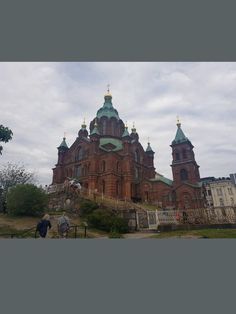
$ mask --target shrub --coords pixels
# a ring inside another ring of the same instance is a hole
[[[109,210],[99,209],[97,210],[96,210],[88,216],[88,220],[89,224],[98,229],[114,233],[123,233],[128,232],[128,226],[125,220],[121,217],[117,216],[111,211]]]
[[[80,216],[86,216],[90,214],[99,207],[97,203],[93,201],[89,200],[85,200],[85,199],[80,202],[79,213],[80,211]]]
[[[47,204],[47,200],[48,202],[47,196],[43,190],[32,184],[19,184],[14,187],[10,188],[7,194],[7,209],[9,213],[13,215],[32,216],[36,216],[41,214],[45,211]]]

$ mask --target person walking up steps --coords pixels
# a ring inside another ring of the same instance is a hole
[[[66,215],[64,211],[63,214],[58,220],[58,232],[60,236],[60,237],[65,238],[67,238],[70,226],[69,218]]]
[[[37,225],[36,230],[36,234],[38,231],[41,238],[46,238],[48,230],[49,229],[51,229],[50,216],[47,214],[45,214],[41,220]]]

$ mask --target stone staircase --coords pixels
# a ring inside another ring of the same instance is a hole
[[[63,210],[67,210],[69,209],[75,212],[79,210],[79,205],[82,199],[86,199],[94,201],[99,204],[100,207],[111,208],[109,209],[120,211],[134,210],[143,212],[147,210],[142,204],[138,204],[131,201],[120,200],[110,197],[105,196],[100,193],[92,193],[88,190],[84,188],[76,191],[72,189],[70,190],[63,188],[63,185],[57,185],[52,192],[49,193],[49,206],[50,210],[56,210],[54,211]]]

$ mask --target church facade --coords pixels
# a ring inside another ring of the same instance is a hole
[[[173,180],[169,180],[160,174],[156,173],[154,166],[154,153],[149,142],[145,150],[139,141],[139,136],[134,126],[129,134],[128,128],[120,118],[117,110],[113,107],[112,100],[112,96],[109,91],[104,97],[104,104],[97,112],[96,117],[90,122],[89,133],[84,122],[75,141],[69,148],[64,137],[58,149],[58,161],[53,170],[53,180],[52,184],[59,184],[64,182],[66,178],[74,178],[78,179],[82,186],[89,191],[93,192],[97,192],[116,199],[139,201],[157,204],[163,208],[199,208],[203,206],[202,194],[200,183],[199,167],[195,160],[192,144],[185,136],[181,128],[181,124],[177,122],[177,132],[174,140],[171,145],[173,159],[172,164]]]

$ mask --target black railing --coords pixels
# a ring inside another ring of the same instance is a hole
[[[36,226],[33,227],[28,229],[16,231],[1,233],[0,234],[0,238],[26,238],[28,234],[29,236],[29,238],[37,238],[37,234],[38,232]],[[79,233],[79,230],[83,229],[83,238],[87,238],[87,226],[85,223],[83,226],[79,225],[71,225],[69,229],[70,230],[72,230],[74,236],[72,237],[76,239]]]
[[[35,239],[36,237],[36,228],[35,226],[29,229],[22,230],[9,232],[4,233],[0,233],[0,238],[8,237],[9,238],[24,238],[26,237],[28,233],[33,233],[31,232],[35,231],[34,234]]]
[[[79,229],[83,228],[84,229],[83,236],[85,239],[87,236],[87,225],[84,224],[83,226],[79,225],[72,225],[71,224],[70,229],[74,231],[74,238],[77,238],[77,236]]]

